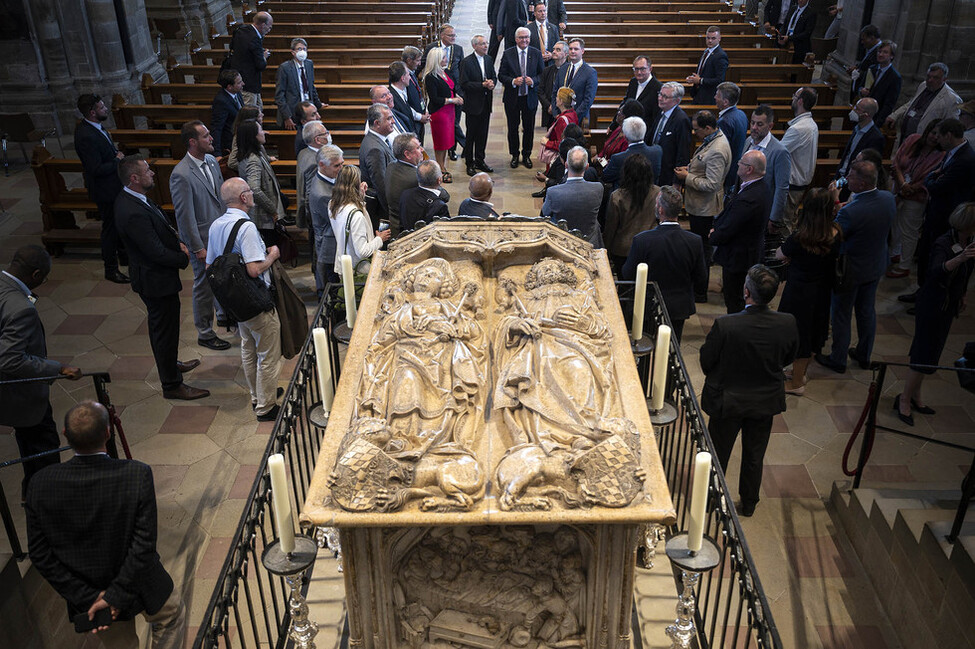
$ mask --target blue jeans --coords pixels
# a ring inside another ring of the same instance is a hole
[[[858,285],[848,292],[833,293],[831,303],[832,344],[830,360],[845,368],[851,339],[851,315],[855,313],[858,332],[858,342],[855,349],[855,355],[861,363],[869,363],[876,332],[876,319],[875,300],[879,279]]]

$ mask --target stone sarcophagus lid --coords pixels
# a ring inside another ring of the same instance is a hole
[[[606,254],[543,219],[442,220],[399,239],[374,257],[308,497],[301,512],[302,525],[338,528],[344,557],[351,643],[364,647],[628,647],[632,582],[639,531],[645,523],[672,523],[673,509]]]

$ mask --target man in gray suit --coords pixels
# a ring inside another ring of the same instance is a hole
[[[386,138],[394,129],[394,119],[392,111],[386,104],[374,103],[367,109],[367,131],[358,150],[359,165],[363,181],[367,183],[370,190],[367,194],[367,203],[374,226],[378,226],[378,221],[388,215],[388,207],[385,189],[386,185],[386,169],[395,159],[391,148]]]
[[[219,195],[219,186],[223,180],[219,166],[212,154],[214,150],[212,137],[206,126],[200,121],[191,121],[183,125],[181,135],[187,154],[175,167],[170,177],[170,189],[180,237],[190,251],[190,259],[194,274],[192,297],[194,323],[198,333],[198,345],[215,350],[225,350],[231,346],[229,342],[218,337],[213,329],[213,316],[215,308],[218,324],[226,318],[221,306],[215,301],[207,279],[205,262],[210,224],[225,212],[225,206]]]
[[[408,189],[418,186],[417,173],[417,167],[423,159],[423,150],[417,137],[411,133],[397,135],[393,142],[393,154],[395,159],[386,169],[385,191],[387,203],[389,207],[389,218],[392,236],[397,236],[401,230],[399,203],[402,193]]]
[[[322,146],[331,143],[331,136],[324,124],[319,120],[313,120],[304,124],[300,129],[305,147],[297,154],[296,169],[296,184],[297,206],[296,222],[297,226],[308,230],[311,240],[314,241],[313,227],[309,218],[307,202],[308,198],[308,184],[314,176],[317,170],[317,155]],[[314,244],[311,250],[312,269],[317,267],[317,253]],[[324,284],[316,272],[316,288],[319,293],[324,290]]]
[[[768,229],[771,234],[785,227],[786,208],[791,170],[791,154],[771,132],[774,125],[774,111],[768,104],[759,104],[753,112],[750,123],[750,136],[746,138],[742,154],[752,150],[762,151],[766,158],[766,169],[764,180],[772,194],[771,210],[769,216]]]
[[[334,271],[334,262],[336,247],[336,240],[329,220],[329,204],[335,182],[345,162],[342,149],[333,145],[324,145],[317,154],[315,173],[307,182],[308,208],[314,235],[313,239],[316,256],[315,274],[317,285],[320,281],[322,287],[329,282],[337,282],[339,278]]]
[[[556,223],[561,220],[565,220],[569,228],[579,230],[588,241],[596,248],[603,248],[603,241],[601,231],[597,218],[604,191],[602,183],[585,181],[583,177],[588,166],[588,154],[582,146],[576,146],[569,150],[566,157],[567,177],[566,182],[549,188],[542,208],[542,215]]]
[[[315,88],[313,63],[307,59],[307,41],[302,38],[296,38],[291,41],[291,50],[293,59],[278,66],[275,96],[275,102],[277,106],[277,125],[288,130],[293,130],[297,128],[298,120],[293,114],[295,107],[300,103],[306,101],[311,102],[316,109],[320,109],[322,104]]]
[[[4,343],[0,348],[0,381],[49,377],[64,375],[73,380],[81,377],[81,370],[47,358],[46,340],[43,326],[34,304],[36,299],[32,291],[46,280],[51,268],[51,256],[39,245],[26,245],[17,250],[7,269],[0,274],[0,329]],[[49,399],[50,382],[45,381],[4,385],[0,391],[0,424],[13,427],[20,454],[24,457],[59,448],[60,442]],[[47,465],[60,462],[57,453],[24,463],[24,477],[22,487],[22,498],[26,495],[27,485],[32,476]]]

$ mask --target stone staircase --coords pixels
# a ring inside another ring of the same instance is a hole
[[[975,504],[970,505],[967,518],[956,543],[950,544],[944,539],[951,527],[960,496],[960,489],[938,484],[903,483],[880,485],[848,491],[842,483],[834,483],[830,499],[832,516],[849,538],[902,645],[914,649],[958,649],[975,647]]]

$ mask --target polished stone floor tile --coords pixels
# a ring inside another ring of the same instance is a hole
[[[770,498],[814,498],[819,495],[804,465],[766,465],[763,473],[762,488],[766,496]]]
[[[854,573],[852,566],[839,550],[835,538],[831,536],[815,536],[811,537],[785,536],[784,541],[790,564],[798,577],[810,577],[814,578],[833,577],[852,577]]]
[[[217,414],[218,406],[212,405],[191,405],[181,406],[177,405],[172,407],[168,416],[160,428],[160,433],[177,434],[198,434],[205,433]]]

